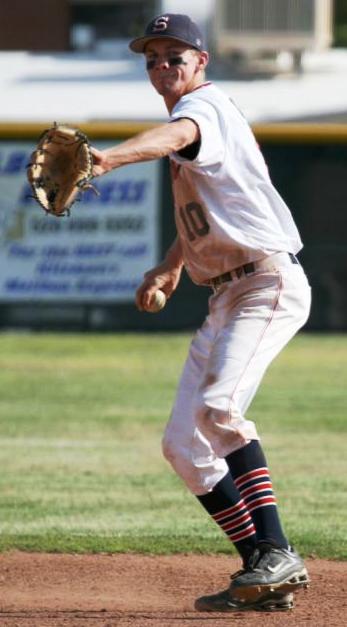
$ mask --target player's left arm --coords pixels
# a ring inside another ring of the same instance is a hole
[[[116,146],[101,151],[93,147],[91,149],[94,161],[93,176],[100,176],[112,170],[128,164],[158,159],[180,150],[199,140],[200,136],[199,127],[191,119],[185,118],[181,118],[174,122],[164,124],[143,132]]]

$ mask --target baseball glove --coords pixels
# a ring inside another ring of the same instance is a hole
[[[89,182],[92,177],[92,171],[93,161],[89,143],[87,136],[79,130],[54,123],[53,127],[43,132],[38,141],[37,148],[32,154],[27,171],[27,176],[33,192],[34,197],[46,212],[58,216],[69,215],[71,207],[82,191],[91,188],[97,193],[96,189]]]

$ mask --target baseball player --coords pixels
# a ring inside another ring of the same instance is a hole
[[[95,177],[126,164],[170,156],[177,236],[162,262],[146,273],[135,297],[139,310],[147,310],[155,292],[160,288],[169,298],[178,285],[183,266],[195,284],[211,287],[208,316],[192,341],[172,412],[163,440],[164,455],[198,500],[235,546],[243,562],[243,569],[232,576],[230,586],[221,592],[198,598],[194,605],[198,611],[237,611],[251,609],[287,610],[293,608],[293,591],[307,585],[308,575],[302,560],[290,545],[282,529],[268,467],[254,422],[246,414],[268,365],[306,321],[310,307],[310,286],[296,255],[303,245],[288,207],[273,186],[264,160],[249,126],[233,102],[204,76],[209,57],[197,25],[186,15],[168,13],[154,18],[146,28],[145,35],[130,42],[131,51],[144,54],[149,80],[164,100],[169,114],[168,122],[104,151],[93,148]]]

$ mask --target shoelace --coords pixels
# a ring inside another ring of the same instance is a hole
[[[259,560],[261,556],[261,553],[258,548],[253,553],[249,558],[247,563],[244,567],[232,574],[230,576],[231,581],[244,574],[249,571],[254,570],[256,564]]]
[[[256,548],[251,555],[248,560],[247,564],[241,569],[237,571],[230,576],[231,582],[239,576],[244,574],[247,572],[257,570],[257,566],[263,559],[266,564],[269,558],[269,549],[266,544],[266,548]]]
[[[247,571],[255,569],[257,564],[260,560],[263,555],[259,549],[255,549],[255,550],[249,559],[247,565],[246,569]]]
[[[262,562],[262,566],[265,566],[269,559],[269,550],[267,547],[266,549],[256,548],[253,553],[250,557],[243,571],[243,572],[247,572],[257,570],[257,566]]]
[[[230,579],[233,580],[239,576],[245,573],[247,569],[243,568],[230,575]]]

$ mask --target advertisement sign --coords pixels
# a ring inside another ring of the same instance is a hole
[[[47,215],[31,196],[32,192],[26,178],[26,169],[34,144],[28,142],[2,141],[0,145],[0,300],[4,302],[25,301],[47,301],[60,300],[76,302],[127,302],[133,300],[135,291],[142,279],[144,272],[154,266],[158,260],[159,222],[159,165],[157,161],[130,165],[111,172],[93,182],[100,195],[90,190],[81,195],[81,201],[73,205],[70,216],[58,217]],[[117,142],[97,142],[98,149],[113,145]]]

